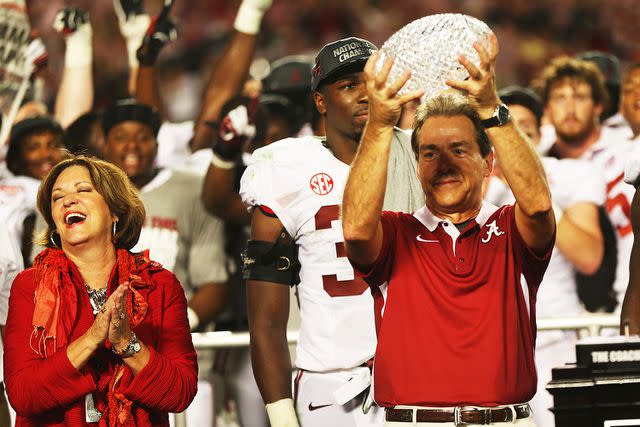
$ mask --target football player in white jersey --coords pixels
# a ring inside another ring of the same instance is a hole
[[[616,231],[618,257],[613,288],[616,295],[619,310],[628,281],[628,267],[633,237],[630,215],[630,207],[634,192],[634,188],[623,181],[624,162],[631,148],[631,142],[620,133],[601,126],[599,120],[600,114],[608,102],[608,98],[602,75],[593,63],[566,57],[557,57],[545,68],[541,82],[542,95],[546,118],[555,127],[556,139],[549,151],[550,155],[560,158],[571,158],[588,160],[593,165],[602,169],[605,177],[607,191],[605,205],[608,216]]]
[[[285,139],[255,151],[242,178],[240,194],[252,213],[252,230],[244,261],[248,292],[249,314],[253,368],[272,426],[382,426],[384,413],[367,399],[370,378],[369,363],[374,353],[376,343],[372,298],[365,282],[356,277],[345,255],[339,215],[343,189],[368,115],[368,103],[362,70],[367,59],[376,48],[368,41],[352,37],[328,44],[318,53],[312,73],[312,86],[316,106],[325,123],[326,139],[311,137]],[[396,191],[388,191],[387,206],[411,213],[424,203],[424,196],[415,175],[415,161],[408,136],[397,130],[394,139],[389,170],[390,184]],[[286,337],[286,329],[289,306],[289,285],[296,284],[299,272],[298,293],[301,316],[301,325],[296,364],[298,371],[294,384],[295,404],[292,399],[291,366]]]
[[[588,275],[593,274],[598,268],[603,258],[604,242],[599,223],[598,208],[605,202],[605,187],[604,176],[587,161],[574,159],[558,159],[544,156],[541,160],[547,176],[556,215],[557,232],[554,250],[537,295],[536,317],[571,316],[579,315],[582,310],[577,291],[575,271]],[[538,376],[538,386],[536,394],[530,402],[536,424],[540,427],[553,427],[554,417],[549,408],[553,406],[553,399],[546,387],[551,378],[551,369],[569,362],[577,337],[575,331],[547,331],[538,333],[536,343],[536,365]],[[540,121],[542,114],[542,104],[540,98],[530,89],[511,86],[499,91],[500,99],[508,106],[513,121],[530,139],[536,147],[540,142]],[[498,176],[492,176],[484,199],[498,206],[513,203],[515,199],[505,181]]]

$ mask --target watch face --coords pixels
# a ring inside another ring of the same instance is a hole
[[[139,342],[135,342],[133,346],[133,349],[135,353],[139,352],[141,350],[141,346]]]
[[[503,124],[508,122],[510,117],[510,114],[508,108],[503,104],[501,104],[498,109],[498,119],[500,124]]]

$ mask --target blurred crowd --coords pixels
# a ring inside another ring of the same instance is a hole
[[[352,34],[365,38],[380,47],[389,36],[411,20],[435,13],[465,13],[487,22],[501,41],[501,54],[498,60],[500,85],[527,84],[552,57],[562,53],[571,55],[586,50],[601,50],[613,53],[624,62],[638,60],[640,39],[635,26],[640,19],[640,10],[634,0],[571,0],[551,1],[445,0],[423,1],[417,0],[381,1],[359,0],[346,2],[338,0],[279,0],[265,17],[256,57],[271,61],[290,54],[312,54],[325,43]],[[160,79],[171,120],[179,121],[192,117],[197,110],[199,95],[209,71],[214,66],[228,35],[239,1],[177,1],[171,14],[178,28],[179,38],[164,50],[159,60]],[[94,52],[96,91],[96,106],[106,106],[115,95],[126,96],[127,64],[124,44],[110,0],[40,1],[27,1],[32,27],[42,36],[50,54],[50,64],[43,76],[46,81],[44,99],[51,103],[61,76],[64,43],[51,27],[56,12],[63,7],[72,6],[89,11],[94,29]],[[146,0],[144,9],[153,15],[161,9],[161,0]],[[264,73],[263,69],[256,69],[258,76]]]

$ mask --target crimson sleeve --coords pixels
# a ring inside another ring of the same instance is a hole
[[[193,345],[187,317],[187,302],[182,287],[174,275],[165,270],[154,277],[157,286],[164,286],[165,295],[162,318],[162,329],[159,335],[158,345],[154,348],[146,342],[150,352],[150,358],[147,364],[135,377],[124,393],[129,399],[141,405],[167,412],[181,412],[186,409],[194,398],[197,388],[197,374],[198,370],[196,355]]]
[[[540,256],[535,254],[525,243],[518,229],[515,218],[515,206],[511,205],[504,208],[506,212],[509,223],[509,228],[514,231],[510,234],[513,236],[512,240],[516,258],[519,259],[522,266],[522,272],[526,280],[528,286],[537,289],[542,281],[545,272],[549,263],[550,259],[555,243],[555,231],[550,243],[544,254]]]
[[[394,257],[395,247],[396,232],[395,222],[399,216],[396,212],[383,211],[381,217],[381,221],[383,232],[383,240],[380,252],[375,262],[368,271],[362,271],[356,265],[352,264],[356,275],[361,277],[371,286],[379,286],[385,283],[389,278],[391,274],[392,261]]]
[[[9,309],[4,338],[4,361],[6,389],[11,405],[20,416],[31,417],[49,410],[65,407],[95,390],[96,386],[90,373],[75,368],[68,359],[65,345],[47,358],[42,358],[31,349],[30,337],[33,330],[32,319],[34,308],[34,271],[30,269],[18,275],[14,281],[9,300]]]

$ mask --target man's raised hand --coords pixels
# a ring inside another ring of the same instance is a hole
[[[379,72],[376,73],[375,66],[380,56],[379,51],[371,55],[364,68],[364,74],[368,97],[369,109],[369,123],[377,123],[389,126],[394,126],[397,122],[399,118],[404,104],[413,100],[418,99],[424,94],[424,90],[417,90],[401,95],[398,93],[411,77],[411,72],[406,69],[399,78],[387,85],[387,81],[394,62],[394,58],[390,57],[386,59]]]
[[[470,103],[482,118],[488,118],[492,115],[496,107],[500,102],[497,94],[495,78],[495,61],[499,50],[499,46],[497,38],[492,32],[489,37],[489,51],[481,42],[475,42],[473,46],[480,58],[480,63],[478,67],[462,54],[458,60],[465,68],[469,74],[469,78],[463,81],[457,80],[446,80],[446,84],[455,89],[463,91],[466,95]]]

